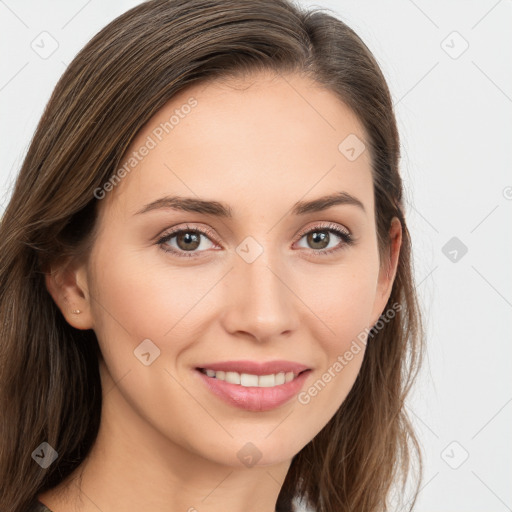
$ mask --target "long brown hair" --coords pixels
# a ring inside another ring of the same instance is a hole
[[[36,495],[57,485],[76,468],[88,454],[98,432],[101,410],[101,387],[98,364],[101,353],[93,330],[79,330],[69,326],[45,287],[45,273],[60,260],[86,257],[94,241],[98,200],[94,193],[115,173],[128,146],[145,123],[179,91],[192,84],[220,78],[242,77],[259,70],[298,74],[312,79],[334,93],[355,112],[367,132],[371,154],[379,251],[383,260],[388,253],[390,221],[396,215],[402,224],[402,242],[397,271],[388,306],[400,304],[393,321],[382,322],[383,328],[371,330],[362,366],[355,383],[339,410],[313,440],[294,456],[278,498],[277,511],[294,510],[292,500],[300,497],[312,510],[325,512],[389,510],[389,497],[396,481],[405,486],[415,452],[419,464],[419,481],[409,507],[413,507],[421,478],[421,451],[403,403],[419,368],[423,352],[423,327],[413,280],[410,236],[405,221],[399,165],[399,140],[392,100],[384,77],[370,50],[344,22],[322,9],[306,10],[286,0],[150,0],[124,13],[101,30],[77,55],[58,82],[36,130],[0,226],[0,504],[3,510],[22,512]],[[56,461],[44,470],[30,456],[42,442],[47,442],[59,453]]]

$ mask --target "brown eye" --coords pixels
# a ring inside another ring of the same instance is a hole
[[[176,254],[177,256],[192,257],[198,256],[207,249],[215,246],[211,239],[213,235],[210,231],[196,228],[192,229],[188,227],[177,229],[161,237],[157,242],[165,252]]]
[[[315,230],[307,234],[307,240],[309,245],[314,249],[324,249],[328,246],[330,239],[329,233],[326,231],[319,231]]]
[[[302,233],[300,240],[304,239],[305,237],[307,248],[319,255],[328,255],[341,249],[345,248],[354,244],[354,240],[352,236],[348,231],[341,228],[334,224],[329,224],[325,226],[319,226]],[[336,239],[342,240],[336,244]],[[329,247],[332,241],[334,245]]]
[[[176,243],[179,248],[185,251],[194,250],[198,248],[200,244],[201,235],[196,232],[188,231],[183,231],[176,235]]]

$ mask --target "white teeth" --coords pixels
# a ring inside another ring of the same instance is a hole
[[[252,386],[253,387],[258,386],[259,381],[259,377],[255,375],[243,373],[240,376],[240,384],[243,386],[248,387]]]
[[[264,375],[260,376],[251,374],[234,372],[215,371],[210,369],[202,370],[207,376],[234,384],[241,385],[245,387],[272,387],[284,384],[293,380],[297,376],[292,372],[282,372],[275,374]]]
[[[225,380],[226,382],[239,385],[241,382],[241,377],[239,373],[235,372],[226,372],[225,375]]]
[[[271,375],[267,375],[259,376],[257,385],[260,387],[271,387],[275,386],[275,375],[273,374],[269,374]]]

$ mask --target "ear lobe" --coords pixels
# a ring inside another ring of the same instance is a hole
[[[48,291],[59,308],[67,322],[72,326],[78,329],[91,329],[93,326],[85,268],[84,265],[74,268],[69,265],[64,265],[51,269],[45,275],[45,283]]]

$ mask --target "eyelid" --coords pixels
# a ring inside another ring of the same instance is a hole
[[[351,236],[351,232],[345,227],[339,224],[336,224],[331,222],[325,221],[318,224],[314,224],[302,229],[297,235],[297,239],[299,239],[313,230],[318,229],[316,230],[327,229],[332,229],[336,231],[340,231],[344,232],[347,236]]]

